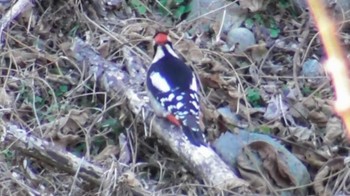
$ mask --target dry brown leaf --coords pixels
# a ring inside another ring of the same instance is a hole
[[[265,9],[266,7],[267,1],[265,0],[240,0],[240,5],[242,8],[246,8],[250,10],[252,12],[254,12]]]
[[[327,166],[326,166],[321,170],[319,171],[315,177],[314,182],[315,182],[314,187],[314,189],[317,195],[333,195],[331,190],[328,189],[330,188],[325,187],[324,182],[323,184],[324,179],[327,179],[327,177],[331,171],[331,168]]]
[[[114,155],[117,155],[119,152],[119,147],[114,145],[107,145],[99,154],[94,157],[94,161],[98,162],[102,162],[108,158]]]
[[[287,109],[288,111],[289,106],[281,100],[279,96],[272,96],[270,100],[268,101],[268,105],[264,114],[264,118],[268,120],[274,120],[279,119],[284,115],[282,114],[287,114]]]
[[[242,155],[241,157],[241,155],[237,157],[238,168],[240,173],[244,179],[248,181],[250,183],[250,187],[256,192],[261,194],[264,193],[268,193],[268,188],[264,179],[259,173],[256,169],[252,164],[248,157]]]
[[[220,76],[220,74],[211,74],[203,73],[200,75],[203,86],[210,87],[215,89],[220,88],[222,88],[223,85],[226,85],[226,83]]]
[[[60,125],[59,129],[61,129],[61,132],[65,134],[66,133],[75,133],[80,130],[79,129],[85,125],[89,117],[87,112],[83,110],[71,109],[69,112],[66,116],[60,119],[62,124]]]
[[[211,61],[206,61],[206,59],[203,59],[205,60],[201,62],[204,63],[210,63],[212,66],[210,70],[210,71],[216,73],[214,72],[223,73],[229,73],[230,70],[226,67],[222,65],[224,64],[214,59],[211,59]],[[232,78],[232,81],[235,82],[236,82],[236,78]]]
[[[70,110],[69,115],[71,119],[75,121],[75,122],[81,126],[85,125],[85,124],[89,118],[88,112],[84,111],[86,110],[81,110],[74,109]]]
[[[22,66],[26,64],[27,64],[27,62],[33,59],[38,58],[38,55],[36,53],[23,51],[24,50],[12,50],[10,54],[12,58],[12,59],[15,63],[20,65]]]
[[[4,107],[2,108],[6,108],[10,107],[14,99],[14,98],[7,93],[5,89],[6,88],[0,88],[0,106]]]
[[[145,31],[145,35],[150,37],[154,35],[159,28],[158,25],[154,24],[152,24],[144,22],[136,22],[138,23],[128,24],[126,28],[125,27],[121,33],[123,35],[127,37],[131,35],[132,37],[135,36],[135,33],[138,34],[143,31]],[[138,37],[137,39],[139,39]],[[132,40],[131,38],[130,40]]]
[[[234,99],[240,99],[244,97],[243,93],[239,91],[236,89],[232,88],[228,88],[227,91],[229,96]]]
[[[323,104],[321,106],[321,111],[327,116],[332,116],[334,113],[334,109],[333,105],[331,105],[327,103]]]
[[[259,71],[257,66],[251,65],[253,66],[249,66],[249,75],[254,83],[254,84],[258,84],[260,82],[260,78]]]
[[[106,40],[106,41],[99,45],[97,49],[96,47],[96,49],[102,57],[107,58],[110,53],[111,44],[109,40]]]
[[[45,79],[62,84],[75,85],[77,84],[77,79],[72,77],[71,75],[67,75],[55,74],[47,73],[47,76],[46,74]]]
[[[349,178],[349,175],[343,175],[349,173],[349,168],[343,163],[345,162],[344,157],[338,157],[329,161],[321,168],[320,168],[315,177],[314,182],[314,189],[316,193],[316,195],[344,195],[344,191],[348,191],[348,183],[342,184],[344,183],[336,183],[340,181],[343,182],[348,182]],[[339,173],[339,171],[344,169],[344,171]],[[334,190],[337,190],[337,193],[334,192]],[[338,175],[333,175],[336,174]]]
[[[61,48],[59,49],[63,51],[65,55],[70,56],[72,56],[68,54],[72,54],[72,51],[70,49],[72,45],[72,42],[69,41],[63,42],[58,45],[59,48]]]
[[[312,110],[317,107],[317,103],[315,99],[311,97],[310,98],[306,98],[305,100],[305,97],[302,101],[303,105],[310,110]]]
[[[329,145],[332,144],[336,144],[337,141],[342,140],[345,136],[344,128],[340,119],[336,117],[334,117],[328,120],[326,127],[326,133],[324,137],[324,142]]]
[[[118,138],[119,142],[120,153],[118,161],[121,163],[126,164],[128,164],[132,159],[131,151],[129,147],[129,142],[124,134],[120,134]]]
[[[266,169],[268,173],[273,179],[276,184],[280,187],[289,187],[295,185],[296,185],[296,181],[292,175],[291,174],[288,167],[284,161],[279,156],[278,158],[278,153],[274,148],[273,146],[265,142],[263,142],[257,141],[250,144],[249,147],[258,152],[263,162],[264,169]]]
[[[305,107],[302,103],[298,102],[296,102],[291,108],[290,106],[289,112],[295,119],[304,120],[306,119],[309,114],[309,112],[308,108]]]
[[[40,127],[35,128],[34,131],[41,131],[45,134],[44,138],[50,138],[54,140],[58,143],[65,147],[66,145],[73,144],[77,141],[79,137],[75,135],[85,124],[89,118],[88,114],[89,113],[84,110],[71,109],[69,112],[66,116],[61,117],[53,121],[40,125]]]
[[[310,129],[306,127],[298,126],[294,127],[289,127],[290,135],[291,136],[295,137],[297,141],[306,141],[310,140],[313,136],[314,134],[314,130]]]
[[[252,57],[255,62],[261,62],[261,60],[263,60],[267,54],[268,53],[268,49],[266,47],[266,43],[262,42],[264,41],[259,41],[259,43],[258,44],[253,46],[252,48],[251,46],[251,53]]]
[[[286,99],[287,98],[292,101],[294,102],[292,103],[297,102],[300,100],[299,90],[295,88],[291,88],[288,90],[288,94],[286,95]]]
[[[180,43],[175,46],[178,51],[184,56],[188,58],[187,60],[191,61],[197,64],[200,64],[205,57],[200,48],[191,41],[186,40],[182,40]]]
[[[299,142],[298,144],[292,145],[292,147],[291,152],[301,160],[309,164],[313,167],[316,168],[320,168],[327,160],[327,158],[322,156],[321,155],[316,153],[314,150],[310,149],[304,145],[302,147]]]
[[[220,132],[219,132],[217,127],[218,123],[219,114],[214,106],[210,105],[208,105],[202,106],[205,104],[201,104],[201,116],[203,120],[201,120],[201,127],[207,130],[210,139],[211,138],[216,138],[219,136]]]
[[[39,20],[38,16],[37,15],[33,15],[33,10],[34,6],[26,6],[25,10],[22,11],[19,17],[25,21],[29,22],[28,23],[28,28],[35,28],[33,27],[37,26],[37,24]]]
[[[136,177],[135,173],[131,172],[132,171],[128,171],[124,173],[123,174],[119,179],[119,182],[124,183],[126,183],[128,186],[133,187],[141,187],[142,184],[141,183]]]
[[[69,119],[68,115],[63,117],[61,117],[53,121],[40,125],[40,127],[37,127],[33,130],[36,132],[40,131],[40,130],[45,133],[45,137],[48,138],[52,138],[52,137],[57,134],[55,132],[60,130],[67,122]]]
[[[296,180],[290,172],[288,167],[286,163],[279,157],[279,153],[275,150],[273,146],[265,142],[259,141],[250,143],[247,147],[245,147],[244,153],[239,156],[237,164],[241,174],[241,170],[244,169],[244,174],[255,183],[259,184],[259,189],[265,189],[262,187],[268,187],[268,183],[273,186],[277,188],[285,188],[296,185]],[[257,182],[253,180],[256,180],[250,175],[255,175],[258,180],[263,174],[265,179],[269,180],[269,182],[264,182],[265,186],[261,186],[261,179]],[[249,175],[246,173],[250,171]],[[258,168],[255,167],[258,166]]]
[[[71,134],[63,134],[59,132],[57,132],[55,138],[54,137],[55,143],[60,145],[64,148],[69,145],[73,145],[77,143],[80,139],[80,136]]]
[[[310,121],[321,127],[325,127],[328,121],[328,117],[321,111],[315,110],[315,109],[311,111],[310,112],[308,116],[308,119],[312,120]]]

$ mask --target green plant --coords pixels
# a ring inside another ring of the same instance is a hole
[[[71,37],[76,37],[77,35],[78,30],[80,27],[80,25],[78,24],[76,25],[69,31],[68,35]]]
[[[95,155],[96,154],[97,154],[103,150],[107,145],[108,143],[108,138],[106,141],[106,138],[102,136],[94,136],[96,137],[92,137],[90,149],[90,153]]]
[[[259,132],[261,132],[265,134],[271,134],[272,129],[266,125],[261,125],[259,128]]]
[[[170,1],[166,0],[159,0],[160,6],[158,3],[158,7],[161,13],[165,15],[169,15],[168,14],[172,15],[174,19],[179,20],[183,17],[182,16],[190,12],[191,11],[191,7],[190,2],[183,0],[174,0]]]
[[[311,94],[312,92],[311,88],[309,86],[305,86],[302,88],[302,92],[304,96],[307,96]]]
[[[275,20],[272,18],[270,18],[268,23],[269,27],[268,26],[270,37],[273,38],[277,38],[279,35],[281,31],[278,27]]]
[[[5,158],[6,162],[10,163],[15,157],[15,155],[13,151],[8,149],[4,149],[6,150],[2,151],[2,153]]]
[[[264,15],[261,13],[254,13],[252,17],[248,17],[245,21],[245,25],[247,28],[251,28],[255,25],[263,26],[263,27],[267,28],[268,31],[271,38],[277,38],[279,35],[281,31],[278,26],[274,18],[270,16]]]
[[[254,19],[252,18],[247,18],[244,23],[247,28],[253,28],[254,24]]]
[[[291,6],[290,0],[278,0],[277,5],[279,8],[286,9],[290,8]]]
[[[84,142],[80,142],[82,143],[79,143],[73,147],[72,152],[74,154],[77,156],[82,156],[86,151],[86,143]]]
[[[113,118],[108,118],[101,122],[102,127],[107,128],[111,128],[115,134],[120,135],[118,134],[122,131],[122,127],[120,123],[117,119]]]
[[[60,97],[63,96],[67,91],[68,93],[68,85],[63,84],[59,86],[58,89],[54,90],[56,97]]]
[[[318,91],[319,92],[314,92],[316,89],[312,87],[308,86],[310,85],[305,85],[301,90],[303,95],[306,96],[308,96],[312,94],[313,92],[313,96],[317,97],[322,98],[322,94]]]
[[[255,107],[260,106],[261,98],[261,97],[260,93],[258,89],[250,88],[249,87],[246,91],[246,95],[249,103],[253,105]]]
[[[131,0],[130,2],[132,7],[141,15],[142,15],[146,14],[147,10],[147,8],[145,4],[139,0]]]
[[[19,93],[20,95],[21,100],[22,100],[29,105],[35,104],[35,106],[39,108],[45,105],[45,103],[46,99],[40,95],[34,92],[33,92],[32,88],[28,87],[26,84],[22,83],[20,87]],[[34,93],[36,94],[33,94]]]

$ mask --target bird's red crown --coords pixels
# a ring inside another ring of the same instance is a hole
[[[159,45],[163,45],[169,41],[168,36],[168,34],[164,32],[158,32],[154,37],[154,39],[155,43]]]

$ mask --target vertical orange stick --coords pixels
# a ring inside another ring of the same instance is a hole
[[[335,109],[338,114],[342,119],[345,124],[347,132],[348,137],[350,137],[350,89],[348,75],[348,61],[344,54],[339,41],[336,35],[337,29],[333,22],[329,17],[325,8],[321,0],[308,0],[310,10],[313,15],[319,30],[320,36],[323,43],[326,52],[328,57],[326,63],[325,62],[326,69],[330,74],[333,80],[333,84],[335,89],[336,98],[335,103]]]

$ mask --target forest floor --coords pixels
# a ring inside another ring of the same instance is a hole
[[[153,54],[152,37],[159,30],[169,31],[175,49],[194,70],[199,77],[202,85],[204,119],[207,139],[213,144],[226,131],[234,134],[242,130],[255,134],[268,136],[271,140],[265,139],[254,152],[261,161],[259,169],[238,162],[234,167],[238,168],[241,177],[251,184],[251,191],[261,194],[278,195],[287,192],[301,189],[303,194],[349,194],[349,169],[345,160],[350,150],[342,122],[333,110],[334,94],[330,79],[322,66],[325,56],[313,21],[302,4],[294,5],[289,0],[273,0],[265,5],[253,0],[238,4],[232,1],[194,1],[178,0],[169,1],[123,0],[106,1],[40,0],[25,8],[2,32],[0,103],[3,128],[11,123],[71,153],[103,168],[112,168],[114,164],[123,164],[124,170],[106,193],[103,186],[90,183],[51,164],[46,163],[12,148],[12,144],[1,145],[0,164],[0,195],[133,195],[137,193],[129,187],[140,187],[148,192],[138,194],[169,195],[233,195],[232,190],[218,190],[202,181],[193,173],[157,138],[153,136],[145,136],[145,128],[139,116],[132,115],[127,106],[125,96],[111,96],[91,79],[95,76],[80,68],[70,49],[74,38],[79,37],[94,48],[100,55],[110,62],[123,64],[128,61],[122,50],[124,45],[132,46],[146,64],[150,64]],[[349,35],[343,33],[348,28],[344,25],[338,34],[346,50],[349,45]],[[1,3],[1,16],[14,8],[15,2]],[[272,141],[278,141],[290,154],[282,155]],[[287,163],[290,157],[304,168],[290,168]],[[306,179],[293,178],[294,170],[301,170]],[[337,17],[339,5],[332,5],[329,10]]]

